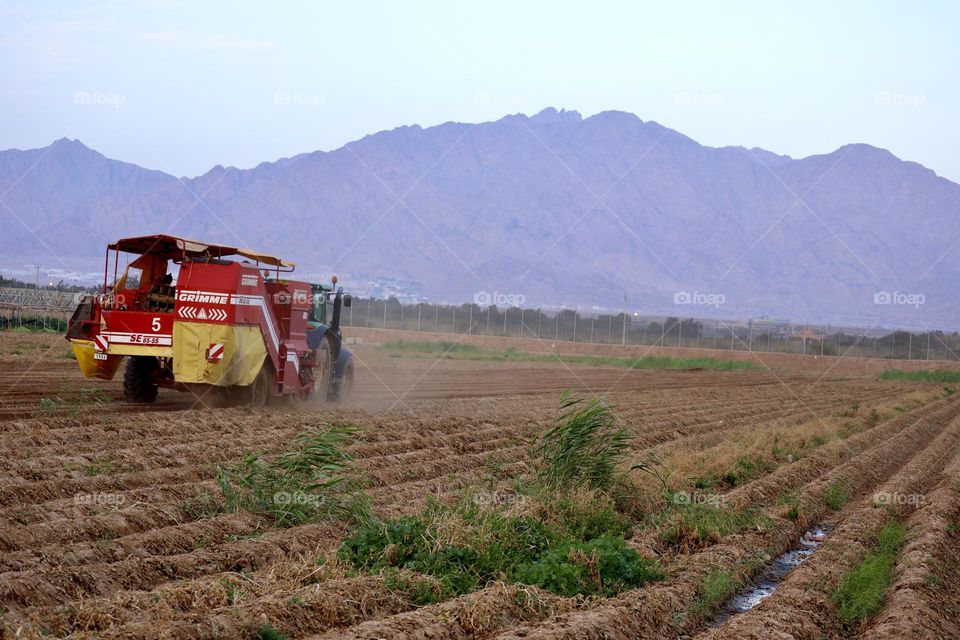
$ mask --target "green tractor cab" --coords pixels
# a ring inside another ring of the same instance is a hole
[[[319,389],[329,388],[328,399],[341,401],[350,396],[354,380],[354,360],[352,352],[344,346],[340,324],[341,311],[343,307],[350,307],[352,303],[351,295],[343,293],[343,287],[336,287],[337,280],[335,275],[332,280],[333,285],[312,284],[312,305],[311,316],[308,321],[307,343],[316,355],[316,376],[319,382],[315,387]]]

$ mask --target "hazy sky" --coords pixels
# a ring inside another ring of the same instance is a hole
[[[332,149],[366,134],[406,124],[432,125],[451,120],[472,122],[496,119],[508,113],[534,113],[548,106],[577,110],[586,116],[609,109],[629,111],[683,132],[703,144],[757,146],[796,157],[830,151],[848,142],[870,142],[960,182],[960,3],[910,2],[516,2],[183,2],[0,2],[0,148],[45,146],[58,137],[76,138],[109,156],[180,175],[197,175],[218,164],[246,167],[302,152]]]

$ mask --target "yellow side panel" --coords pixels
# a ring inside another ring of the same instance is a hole
[[[183,383],[202,383],[220,386],[246,386],[254,381],[268,354],[258,326],[225,325],[175,321],[173,327],[173,369],[175,381]],[[207,351],[212,344],[223,344],[224,356],[220,361],[208,362],[206,358]]]
[[[94,378],[108,380],[112,380],[119,366],[123,359],[123,355],[108,355],[106,360],[98,360],[94,358],[95,349],[92,341],[77,339],[71,339],[73,352],[85,378]]]
[[[111,355],[137,355],[163,357],[173,357],[173,348],[164,346],[159,347],[155,346],[136,345],[126,344],[110,344],[108,351]]]

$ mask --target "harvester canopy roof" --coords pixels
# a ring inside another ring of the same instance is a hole
[[[161,234],[121,239],[112,244],[108,245],[108,249],[137,254],[157,254],[172,258],[184,256],[216,258],[237,255],[251,259],[263,264],[293,269],[296,263],[283,260],[277,257],[254,250],[198,241]]]

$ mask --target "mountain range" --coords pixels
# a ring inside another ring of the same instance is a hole
[[[390,283],[399,291],[433,300],[516,302],[532,305],[622,308],[625,292],[630,311],[699,317],[774,317],[805,321],[950,328],[958,326],[956,286],[960,270],[960,186],[919,165],[867,144],[849,144],[829,153],[796,159],[757,148],[704,146],[678,132],[629,113],[609,111],[585,118],[575,111],[548,109],[531,116],[519,114],[480,124],[450,122],[432,127],[406,126],[370,135],[331,151],[314,151],[245,169],[217,166],[197,177],[181,178],[108,158],[75,140],[61,139],[42,149],[0,151],[0,255],[6,262],[37,255],[83,258],[101,256],[106,243],[120,237],[162,232],[274,252],[298,262],[308,274],[340,274],[344,283]]]

